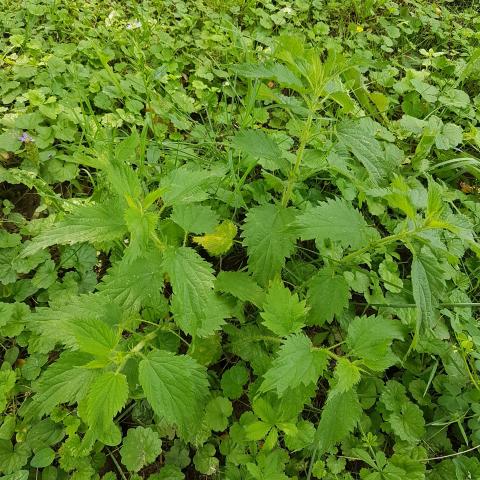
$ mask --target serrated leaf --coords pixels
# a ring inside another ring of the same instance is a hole
[[[195,236],[191,239],[196,243],[203,246],[210,255],[218,256],[227,253],[233,245],[233,240],[237,233],[237,228],[233,222],[227,220],[219,224],[212,233],[209,233],[202,236]]]
[[[7,405],[7,399],[12,389],[14,388],[16,380],[16,373],[12,370],[1,370],[0,373],[0,414],[4,411]]]
[[[85,320],[71,325],[71,330],[81,351],[100,357],[107,357],[116,346],[120,338],[119,333],[102,321],[98,319],[87,319]]]
[[[182,355],[176,355],[171,352],[155,350],[147,355],[139,364],[139,380],[148,401],[157,415],[164,417],[166,421],[177,426],[181,435],[186,438],[192,436],[199,425],[205,401],[208,395],[208,382],[205,368],[200,365],[191,357]]]
[[[310,308],[309,317],[309,323],[320,326],[326,322],[330,322],[335,315],[340,315],[348,304],[350,296],[349,287],[347,282],[343,276],[338,274],[331,267],[326,267],[317,273],[310,282],[309,289],[307,295],[307,304]]]
[[[303,334],[295,334],[288,337],[280,348],[278,355],[273,361],[271,367],[264,375],[264,380],[260,387],[260,391],[265,392],[275,389],[280,397],[289,389],[294,389],[301,385],[309,386],[316,383],[326,367],[328,359],[328,354],[325,350],[314,348],[308,337]]]
[[[4,440],[0,439],[0,473],[9,474],[19,471],[27,462],[30,455],[30,447],[24,442],[18,442],[14,447],[9,440]]]
[[[211,266],[192,249],[187,247],[168,248],[164,255],[163,269],[168,273],[173,290],[173,296],[171,300],[171,308],[176,322],[182,330],[191,335],[208,336],[220,327],[228,315],[228,308],[214,292],[214,283],[215,279]]]
[[[163,289],[164,282],[162,262],[163,258],[158,250],[154,250],[133,261],[128,260],[123,260],[115,264],[106,274],[99,285],[98,289],[103,297],[122,307],[125,311],[137,311],[143,306],[153,306],[159,303],[159,297]]]
[[[359,382],[361,378],[361,374],[359,368],[354,364],[345,358],[339,358],[336,365],[334,376],[336,381],[335,385],[330,392],[332,396],[346,392],[350,390]]]
[[[227,399],[223,397],[217,397],[209,401],[206,407],[205,414],[205,421],[207,425],[211,430],[219,432],[225,430],[228,426],[228,418],[232,415],[233,411],[232,403]]]
[[[100,242],[102,243],[120,239],[126,234],[127,230],[123,217],[123,209],[121,205],[118,201],[111,201],[111,202],[100,204],[85,205],[76,208],[70,213],[33,239],[25,248],[22,253],[23,258],[29,256],[52,245],[71,245],[84,242],[96,243]]]
[[[413,258],[411,272],[413,295],[417,310],[417,322],[416,331],[418,335],[421,328],[433,328],[435,320],[435,316],[433,304],[433,300],[428,277],[424,266],[419,257],[416,254]]]
[[[318,446],[318,452],[321,454],[327,451],[333,446],[345,438],[354,429],[362,414],[362,409],[359,402],[357,394],[353,389],[348,391],[334,395],[329,396],[323,409],[320,421],[316,432],[315,439]]]
[[[315,240],[319,249],[323,242],[328,239],[337,242],[344,247],[350,247],[358,249],[367,245],[379,235],[375,230],[369,227],[361,213],[345,200],[340,198],[328,200],[308,209],[303,213],[298,216],[296,221],[297,231],[302,240]]]
[[[207,190],[225,173],[221,169],[213,170],[208,170],[189,165],[183,165],[162,178],[160,185],[164,192],[162,197],[166,205],[179,205],[200,202],[208,198]]]
[[[33,389],[36,393],[33,398],[34,398],[32,409],[40,415],[51,412],[54,407],[62,403],[68,404],[79,401],[84,398],[91,384],[99,373],[97,371],[80,367],[92,359],[88,354],[77,352],[67,352],[62,354],[58,360],[47,368],[43,374],[33,385]]]
[[[232,145],[243,153],[257,159],[260,165],[267,170],[273,171],[279,169],[284,169],[288,168],[288,163],[283,157],[282,151],[273,138],[263,131],[250,129],[238,132],[232,139]]]
[[[261,287],[257,283],[248,273],[239,271],[221,271],[218,275],[215,282],[215,290],[218,291],[230,294],[244,302],[248,301],[259,307],[262,305],[265,297],[265,293]]]
[[[103,373],[94,381],[89,390],[86,398],[85,415],[85,419],[89,426],[97,437],[105,443],[109,443],[107,439],[109,435],[114,416],[123,408],[127,400],[129,390],[126,376],[120,373],[109,371]]]
[[[290,226],[294,219],[294,214],[292,210],[269,204],[251,208],[247,214],[242,234],[243,244],[247,247],[249,270],[262,286],[266,285],[285,265],[285,259],[293,253],[295,246],[295,236]]]
[[[361,358],[364,364],[371,369],[380,371],[386,369],[395,361],[395,357],[390,350],[390,346],[394,339],[403,339],[402,325],[397,321],[379,316],[375,317],[374,316],[364,317],[357,317],[350,323],[346,340],[349,350],[350,355]]]
[[[218,222],[218,216],[210,207],[202,205],[192,204],[190,205],[175,205],[172,214],[170,218],[177,224],[187,232],[199,234],[211,231],[214,229]]]
[[[273,332],[280,336],[286,336],[293,333],[296,333],[302,329],[305,324],[304,322],[307,311],[305,300],[300,301],[297,294],[292,292],[282,284],[284,283],[277,279],[270,284],[263,306],[263,312],[260,314],[263,320],[263,324]]]
[[[157,432],[149,428],[138,427],[129,429],[123,441],[123,445],[120,451],[122,462],[130,472],[138,472],[141,468],[154,462],[162,450],[162,442]]]
[[[241,364],[237,364],[227,370],[223,373],[221,380],[221,387],[224,393],[228,398],[235,399],[240,398],[244,390],[243,387],[247,382],[249,378],[249,373],[247,369]]]

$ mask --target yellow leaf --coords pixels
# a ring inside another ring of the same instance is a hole
[[[233,243],[233,240],[237,233],[237,228],[233,222],[227,220],[218,225],[213,232],[202,236],[194,236],[193,241],[198,244],[203,246],[209,254],[218,256],[227,252],[231,247]]]

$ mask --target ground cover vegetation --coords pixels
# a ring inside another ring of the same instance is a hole
[[[281,480],[287,479],[456,480],[480,479],[480,330],[478,326],[480,247],[477,241],[480,213],[480,20],[476,2],[361,0],[160,0],[144,1],[2,0],[0,22],[0,473],[5,480],[176,479]]]

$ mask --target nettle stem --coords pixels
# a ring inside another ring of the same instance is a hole
[[[305,123],[305,125],[300,137],[300,142],[299,146],[297,150],[295,163],[293,168],[290,173],[288,180],[287,186],[283,194],[281,203],[283,207],[287,206],[290,200],[291,196],[293,192],[293,187],[298,178],[299,172],[305,149],[310,137],[310,132],[314,114],[311,109]]]

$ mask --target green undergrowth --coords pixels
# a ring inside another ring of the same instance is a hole
[[[480,22],[477,2],[358,0],[189,0],[113,1],[3,0],[0,23],[0,476],[6,480],[220,479],[233,480],[457,480],[480,479],[480,330],[478,325],[480,248],[477,238],[480,216]]]

